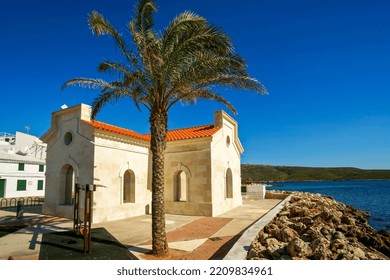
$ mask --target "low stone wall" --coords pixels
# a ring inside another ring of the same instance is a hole
[[[242,193],[243,198],[252,199],[265,199],[266,193],[266,185],[264,184],[250,184],[245,186],[245,192]]]
[[[332,198],[316,194],[293,192],[290,200],[272,221],[263,228],[252,243],[246,259],[306,259],[329,260],[335,259],[356,260],[379,259],[390,260],[390,233],[386,231],[378,232],[367,223],[368,213],[336,201]],[[274,192],[275,195],[286,195],[287,193],[280,193]]]
[[[271,191],[267,191],[265,195],[265,199],[283,199],[287,198],[290,194],[289,192],[279,192]]]

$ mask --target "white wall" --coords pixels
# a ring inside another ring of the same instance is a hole
[[[51,129],[42,137],[48,145],[47,154],[47,175],[45,201],[43,209],[44,213],[69,218],[73,218],[73,204],[64,204],[65,180],[65,169],[71,165],[75,171],[75,182],[82,184],[97,184],[93,202],[93,222],[98,222],[114,220],[145,214],[151,199],[151,194],[148,188],[148,175],[149,161],[148,142],[93,128],[93,127],[82,120],[89,120],[90,107],[83,104],[53,113]],[[122,198],[123,176],[128,168],[135,173],[135,193],[136,197],[134,203],[124,203]],[[65,139],[68,132],[72,133],[72,142],[67,145]],[[79,198],[83,201],[82,193]]]
[[[4,198],[21,197],[27,197],[44,196],[44,190],[37,190],[38,186],[38,180],[42,180],[45,187],[45,172],[39,172],[39,164],[29,164],[25,163],[25,171],[18,171],[18,163],[14,163],[0,162],[0,179],[5,180],[5,191]],[[26,180],[26,191],[17,191],[17,180]]]
[[[89,126],[81,121],[83,110],[89,110],[89,106],[84,105],[80,105],[53,113],[51,129],[41,138],[48,144],[46,162],[47,166],[46,177],[45,201],[43,209],[43,213],[62,217],[73,218],[73,204],[65,204],[65,185],[66,171],[69,166],[72,166],[74,173],[74,182],[81,184],[89,184],[93,183],[94,177],[93,173],[94,165],[93,129]],[[65,136],[68,132],[72,134],[72,141],[66,145]]]
[[[220,111],[215,114],[215,123],[221,125],[222,129],[215,134],[211,145],[212,179],[213,188],[212,191],[213,215],[214,216],[221,214],[242,204],[241,187],[241,170],[240,157],[243,150],[238,139],[237,131],[237,123],[229,116],[225,113]],[[233,183],[232,197],[227,197],[226,190],[226,172],[229,167],[232,172],[232,185]]]

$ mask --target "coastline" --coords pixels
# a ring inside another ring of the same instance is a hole
[[[336,179],[332,180],[293,180],[275,181],[260,181],[252,182],[252,184],[272,184],[287,183],[291,183],[310,182],[339,182],[358,181],[390,181],[390,179]]]
[[[328,196],[303,192],[267,191],[267,198],[278,198],[292,194],[291,199],[271,222],[261,229],[251,245],[247,255],[247,259],[261,259],[265,260],[278,259],[306,260],[310,259],[319,260],[390,260],[390,232],[383,230],[377,231],[369,225],[367,219],[370,215],[369,213],[337,201]]]

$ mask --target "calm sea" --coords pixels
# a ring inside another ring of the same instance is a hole
[[[369,212],[371,216],[368,220],[369,224],[377,230],[384,229],[388,231],[390,230],[390,180],[380,180],[376,181],[341,181],[307,182],[283,182],[271,184],[268,184],[272,186],[266,189],[296,191],[300,191],[328,195],[339,201],[365,211]]]

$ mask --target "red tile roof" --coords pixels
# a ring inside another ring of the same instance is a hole
[[[167,133],[167,141],[173,141],[189,139],[200,138],[205,137],[209,137],[215,134],[220,128],[213,125],[204,125],[200,126],[180,129],[170,130]],[[97,121],[90,121],[82,120],[97,129],[110,132],[119,134],[130,137],[147,141],[150,141],[150,134],[143,135],[131,130],[126,129]]]
[[[220,130],[220,127],[216,127],[213,125],[202,125],[204,126],[200,126],[187,128],[172,130],[168,131],[167,135],[167,139],[168,141],[172,141],[190,139],[196,138],[209,137],[213,135],[219,130]]]
[[[145,135],[140,134],[134,131],[115,126],[107,124],[102,122],[96,121],[95,120],[91,121],[83,120],[83,121],[97,129],[114,133],[130,137],[147,141],[149,141],[149,138]]]

